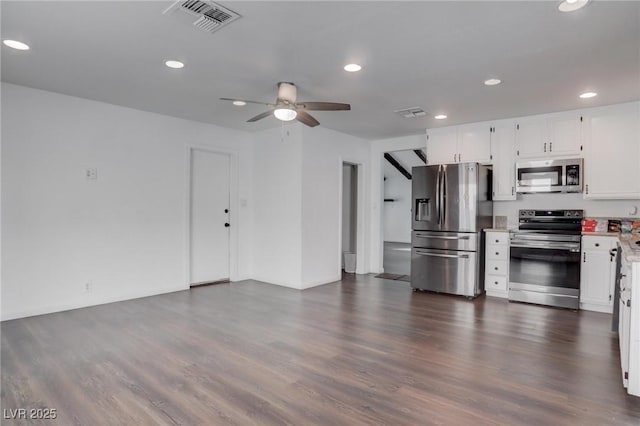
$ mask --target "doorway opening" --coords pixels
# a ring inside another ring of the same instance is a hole
[[[342,271],[346,273],[355,273],[357,260],[357,245],[358,189],[358,164],[343,162],[342,167],[342,231],[341,242],[342,252]]]
[[[427,163],[424,151],[420,149],[396,151],[383,153],[383,185],[384,203],[382,213],[383,237],[383,273],[379,277],[393,280],[410,281],[411,249],[411,215],[412,167],[423,166]]]
[[[189,246],[188,283],[192,287],[224,282],[229,282],[230,276],[230,196],[230,181],[231,157],[227,154],[195,148],[190,150],[190,177],[189,184],[190,188],[189,211]]]

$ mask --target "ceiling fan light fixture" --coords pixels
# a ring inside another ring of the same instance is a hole
[[[289,107],[286,107],[282,108],[278,108],[274,110],[274,116],[278,119],[282,121],[291,121],[295,119],[297,115],[297,113],[294,108]]]
[[[582,8],[588,4],[589,0],[566,0],[561,2],[558,6],[558,10],[562,12],[572,12]]]

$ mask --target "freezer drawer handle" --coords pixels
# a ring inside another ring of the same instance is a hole
[[[432,253],[428,252],[416,251],[416,254],[426,256],[438,257],[447,258],[457,258],[468,259],[470,255],[454,255],[444,254]]]
[[[421,238],[433,238],[437,239],[454,240],[469,240],[470,236],[440,236],[424,234],[416,234],[416,237]]]

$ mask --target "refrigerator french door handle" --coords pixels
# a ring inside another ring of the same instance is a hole
[[[444,258],[453,258],[468,259],[470,255],[461,255],[443,254],[437,253],[425,252],[418,250],[416,250],[416,254],[423,256],[439,257]]]
[[[446,216],[447,190],[446,192],[447,184],[447,177],[446,166],[443,166],[442,176],[441,183],[441,197],[442,225],[444,225],[446,220]]]
[[[436,195],[435,200],[436,206],[437,220],[437,224],[440,225],[440,177],[441,165],[439,165],[438,168],[437,176],[436,181]]]

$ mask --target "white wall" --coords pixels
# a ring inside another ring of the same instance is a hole
[[[412,181],[399,173],[387,176],[383,183],[384,189],[384,199],[393,199],[393,202],[383,202],[383,229],[384,241],[406,243],[411,243],[411,229],[412,225],[411,210],[411,203]]]
[[[383,272],[383,222],[382,217],[384,192],[383,179],[383,154],[386,152],[414,149],[426,149],[426,138],[425,134],[373,141],[370,146],[370,193],[369,218],[370,222],[368,247],[369,249],[369,271],[375,273]]]
[[[246,205],[235,208],[235,243],[232,248],[236,266],[231,272],[233,280],[252,276],[251,226],[252,141],[246,133],[93,101],[2,83],[2,320],[183,289],[187,288],[186,277],[187,145],[191,144],[233,153],[237,161],[236,181],[238,197]],[[98,180],[88,180],[84,178],[85,167],[97,167]],[[89,293],[84,288],[89,281],[92,287]]]
[[[358,192],[359,213],[357,219],[357,254],[356,273],[364,273],[368,271],[365,246],[365,232],[367,224],[366,211],[367,202],[365,186],[369,155],[369,142],[358,138],[320,127],[311,128],[302,127],[303,142],[302,181],[302,255],[302,284],[304,288],[337,280],[341,278],[342,194],[342,162],[361,164],[360,171],[362,175],[358,177],[362,190]]]
[[[261,281],[301,289],[302,237],[302,143],[300,126],[293,124],[287,124],[280,128],[255,133],[255,149],[254,192],[255,196],[254,249],[256,255],[254,261],[254,278]]]
[[[508,216],[508,226],[514,228],[518,226],[518,211],[521,209],[581,209],[585,211],[585,216],[590,217],[639,217],[638,212],[633,216],[633,207],[637,206],[640,212],[640,200],[584,200],[582,194],[521,194],[516,201],[494,201],[494,216]]]

